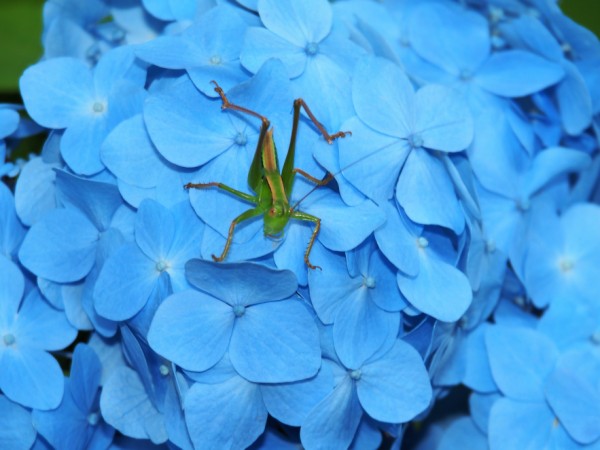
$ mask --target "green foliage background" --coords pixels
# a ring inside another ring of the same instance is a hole
[[[42,53],[41,39],[42,23],[42,10],[43,0],[0,0],[0,101],[18,101],[18,79],[25,68],[38,60]],[[591,29],[600,35],[600,0],[562,0],[561,5],[564,11],[578,22]]]

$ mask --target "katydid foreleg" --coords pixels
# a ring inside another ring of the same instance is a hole
[[[321,269],[321,267],[310,264],[309,256],[315,241],[320,229],[321,219],[307,213],[299,211],[291,211],[290,217],[295,219],[307,221],[314,223],[315,227],[312,234],[305,252],[304,255],[304,261],[307,266],[312,269]]]

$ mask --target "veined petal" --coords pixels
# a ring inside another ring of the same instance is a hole
[[[159,307],[151,324],[148,334],[148,342],[152,349],[164,357],[172,361],[186,370],[201,371],[207,370],[219,361],[228,347],[235,317],[230,306],[207,295],[196,291],[189,290],[174,294],[167,298]]]
[[[68,209],[56,209],[47,214],[30,229],[24,240],[19,253],[19,258],[23,265],[37,275],[58,282],[69,282],[76,281],[87,275],[95,262],[96,252],[96,247],[99,237],[99,232],[91,222],[79,212]]]
[[[45,351],[29,347],[31,348],[16,349],[10,348],[0,350],[0,364],[3,368],[0,372],[0,388],[8,398],[27,407],[44,410],[56,408],[62,400],[64,388],[64,378],[58,362]]]
[[[316,374],[321,364],[321,357],[317,327],[311,315],[299,300],[284,300],[284,301],[264,303],[247,308],[242,317],[237,317],[229,348],[231,361],[236,371],[245,378],[254,382],[271,383],[290,382],[308,378]]]
[[[259,386],[235,375],[222,383],[212,384],[195,383],[189,390],[185,399],[185,417],[191,440],[196,448],[246,448],[260,436],[264,430],[268,414],[261,395]]]
[[[27,111],[35,121],[44,126],[51,128],[66,128],[76,119],[86,113],[86,106],[93,103],[93,81],[91,72],[83,62],[75,58],[65,57],[47,59],[26,69],[20,80],[20,89]]]

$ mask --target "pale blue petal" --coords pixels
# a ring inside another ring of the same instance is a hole
[[[31,416],[31,412],[17,404],[10,401],[5,395],[0,396],[0,415],[3,419],[3,425],[0,429],[0,442],[3,448],[14,450],[29,450],[34,443],[37,433],[33,426]]]
[[[243,316],[237,318],[229,347],[231,361],[236,371],[245,378],[253,382],[272,383],[290,382],[308,378],[316,374],[321,364],[321,356],[318,331],[314,319],[304,305],[298,300],[288,300],[284,301],[264,303],[248,307]]]
[[[408,276],[414,276],[418,275],[420,263],[419,258],[418,248],[415,244],[422,231],[422,226],[413,223],[408,219],[403,211],[398,209],[394,202],[385,202],[380,207],[385,211],[387,219],[383,226],[379,227],[374,234],[379,248],[391,263]]]
[[[104,116],[95,117],[91,115],[80,117],[79,119],[65,130],[61,142],[61,155],[70,168],[77,174],[86,175],[93,175],[103,170],[104,166],[100,158],[100,148],[102,143],[109,131],[107,122]]]
[[[17,130],[19,123],[19,114],[17,111],[10,109],[5,109],[0,106],[0,139],[4,139],[12,134]]]
[[[523,195],[527,197],[531,196],[548,184],[560,175],[564,175],[571,172],[580,172],[591,164],[591,160],[588,155],[581,151],[560,147],[550,147],[545,149],[536,155],[530,168],[525,183]]]
[[[339,141],[339,171],[353,186],[373,200],[380,203],[392,197],[395,185],[399,174],[409,152],[407,141],[378,133],[366,125],[356,116],[343,123],[342,128],[353,132],[352,136]]]
[[[230,127],[230,118],[228,114],[220,112],[220,103],[209,100],[199,92],[188,79],[183,78],[174,85],[168,92],[150,96],[144,105],[144,118],[149,135],[159,151],[169,162],[184,167],[196,167],[205,163],[234,145],[235,134],[229,136],[225,134]]]
[[[311,270],[308,274],[308,287],[310,291],[311,302],[320,320],[327,325],[333,323],[338,314],[347,302],[352,300],[362,285],[362,279],[352,279],[348,272],[346,258],[340,254],[335,254],[327,251],[318,241],[313,248],[311,256],[315,261],[321,264],[322,270]]]
[[[306,0],[302,2],[297,2],[293,0],[258,0],[258,10],[261,20],[267,29],[279,36],[298,46],[303,47],[309,43],[318,43],[329,34],[332,24],[332,8],[328,3],[318,0]]]
[[[189,282],[194,286],[232,305],[240,304],[245,306],[284,299],[294,294],[297,288],[296,276],[291,271],[283,270],[276,270],[256,263],[217,263],[195,259],[186,263],[186,274]]]
[[[73,206],[85,214],[88,219],[101,231],[107,230],[116,211],[123,203],[120,195],[117,186],[111,183],[96,181],[78,177],[62,170],[56,172],[56,185],[59,190],[59,197],[66,204]]]
[[[477,69],[488,56],[490,51],[490,41],[488,23],[482,15],[453,4],[446,4],[439,2],[426,2],[420,5],[411,13],[409,29],[410,41],[416,52],[430,62],[441,67],[450,74],[457,76],[463,72],[470,73]]]
[[[464,214],[455,192],[453,183],[442,161],[422,148],[412,150],[407,159],[396,186],[396,198],[410,219],[415,222],[426,225],[437,225],[449,228],[457,234],[461,233],[465,225]]]
[[[151,402],[137,373],[128,367],[118,367],[104,385],[100,399],[100,406],[104,420],[126,436],[138,439],[149,439],[155,444],[163,443],[168,439],[163,417]]]
[[[397,339],[395,345],[384,355],[379,359],[367,363],[361,367],[361,377],[357,382],[356,386],[358,397],[362,406],[371,417],[377,420],[393,423],[407,422],[427,408],[432,398],[432,391],[429,379],[424,363],[417,351],[410,345]]]
[[[49,59],[28,68],[23,74],[20,80],[20,91],[29,114],[37,123],[50,128],[65,128],[82,116],[87,113],[87,104],[93,104],[94,99],[92,75],[87,66],[81,61],[74,58],[62,57]]]
[[[439,320],[446,322],[453,322],[457,320],[464,314],[471,303],[472,293],[468,278],[458,269],[440,259],[428,248],[420,249],[420,271],[416,277],[409,277],[399,272],[397,279],[401,292],[412,305],[421,311]]]
[[[98,314],[113,321],[121,321],[129,319],[139,312],[147,302],[161,273],[156,269],[156,263],[143,254],[135,244],[126,244],[109,257],[102,267],[94,289],[94,307]]]
[[[64,388],[64,378],[58,362],[49,354],[44,351],[33,348],[16,349],[12,348],[6,348],[0,352],[0,366],[4,369],[0,370],[0,388],[8,398],[26,407],[44,410],[56,408],[62,400]]]
[[[492,54],[475,75],[474,82],[481,87],[497,95],[508,97],[521,97],[532,94],[557,83],[565,76],[565,72],[561,66],[537,55],[521,50],[508,50]]]
[[[498,390],[492,375],[487,350],[485,343],[485,331],[490,324],[484,323],[471,332],[467,338],[466,347],[466,371],[462,381],[465,385],[474,390],[481,393],[486,392],[493,392]]]
[[[55,169],[59,168],[59,164],[48,164],[40,157],[32,157],[24,167],[19,175],[15,189],[15,208],[20,219],[25,225],[30,226],[42,218],[46,212],[55,209],[57,205],[54,180],[56,176]]]
[[[175,221],[172,213],[159,203],[153,200],[145,200],[140,205],[136,216],[135,229],[135,235],[136,241],[141,250],[151,259],[157,263],[165,259],[168,254],[174,238],[175,230]]]
[[[304,447],[319,450],[344,450],[348,448],[354,438],[363,414],[352,380],[348,377],[344,377],[334,390],[313,409],[302,425],[300,432],[300,437]]]
[[[162,176],[166,162],[161,157],[153,145],[147,132],[141,115],[137,115],[124,121],[112,130],[102,144],[100,156],[102,161],[111,172],[120,180],[136,186],[149,188],[155,186],[158,178]],[[125,146],[128,151],[122,151]]]
[[[334,386],[333,374],[328,364],[324,363],[317,374],[313,377],[306,380],[291,383],[271,384],[265,384],[261,386],[261,390],[265,404],[270,414],[278,420],[288,425],[295,426],[301,426],[311,410],[333,390]]]
[[[457,91],[443,86],[427,85],[418,90],[415,96],[414,117],[414,133],[418,133],[423,141],[423,146],[427,148],[447,152],[456,152],[464,150],[470,145],[474,134],[474,127],[471,114],[463,96]]]
[[[485,339],[488,351],[491,370],[494,380],[502,392],[509,397],[521,401],[543,401],[544,397],[543,387],[545,380],[556,364],[558,352],[555,346],[549,338],[538,332],[530,329],[497,325],[487,330]],[[516,341],[520,345],[513,345]]]
[[[0,324],[7,327],[13,319],[17,313],[24,292],[25,284],[24,278],[17,265],[4,257],[0,256]]]
[[[561,423],[576,441],[582,444],[590,444],[600,439],[600,429],[598,425],[600,421],[600,391],[597,384],[597,376],[600,371],[600,358],[592,352],[583,350],[575,350],[562,355],[557,364],[556,368],[546,381],[545,390],[547,400]]]
[[[282,61],[286,69],[289,78],[295,78],[299,76],[303,73],[306,66],[308,57],[303,47],[309,42],[296,45],[283,38],[278,36],[267,30],[262,28],[251,27],[246,32],[244,42],[240,56],[240,61],[246,69],[253,73],[257,73],[265,62],[271,58],[275,58]]]
[[[22,348],[25,349],[30,347],[43,349],[49,351],[55,351],[63,349],[69,345],[75,338],[77,334],[77,330],[68,322],[63,311],[56,310],[43,300],[36,288],[26,294],[14,323],[13,331]]]
[[[202,371],[211,367],[219,361],[229,344],[235,318],[230,306],[207,295],[194,291],[186,291],[170,296],[160,305],[154,317],[148,333],[148,342],[154,351],[185,369],[196,371]]]
[[[393,137],[404,138],[411,134],[414,124],[414,90],[408,78],[399,67],[386,60],[379,58],[368,58],[360,62],[357,66],[353,79],[352,95],[354,106],[358,116],[363,121],[370,127],[375,130]],[[385,95],[382,95],[382,90],[385,90]],[[373,101],[374,97],[378,101]]]
[[[553,414],[545,402],[519,402],[506,398],[502,398],[495,403],[491,411],[488,433],[488,437],[491,450],[516,449],[540,449],[549,448],[549,442],[555,427]]]
[[[384,311],[374,304],[369,298],[368,288],[363,285],[347,300],[336,316],[333,326],[334,345],[338,356],[345,366],[351,368],[358,368],[390,339],[396,338],[400,328],[400,314]]]
[[[126,80],[140,87],[143,87],[147,76],[145,67],[136,60],[133,46],[124,45],[116,47],[105,53],[102,56],[94,68],[94,83],[97,95],[108,96],[118,81],[122,80]]]
[[[577,67],[565,60],[562,65],[567,74],[563,80],[556,86],[556,93],[561,119],[565,130],[568,134],[577,135],[581,133],[590,125],[592,117],[592,101],[587,87]]]
[[[330,190],[323,189],[310,197],[303,205],[303,210],[321,219],[321,228],[318,235],[318,239],[325,247],[335,251],[348,251],[356,247],[368,237],[371,233],[385,222],[385,215],[381,209],[369,199],[355,206],[347,206],[336,193]]]
[[[226,381],[216,384],[195,383],[188,392],[185,399],[185,417],[191,440],[195,447],[199,449],[220,448],[246,448],[262,434],[265,427],[268,414],[262,398],[259,386],[249,382],[238,376],[234,376]]]
[[[470,417],[461,417],[451,423],[445,431],[436,450],[453,450],[458,449],[481,450],[486,450],[489,448],[486,435],[476,427],[473,421]]]
[[[23,265],[37,275],[58,282],[69,282],[76,281],[87,275],[95,262],[98,231],[94,225],[79,212],[66,209],[57,209],[49,213],[31,228],[25,238],[19,252],[19,258]]]

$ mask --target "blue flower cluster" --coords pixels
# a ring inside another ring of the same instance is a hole
[[[564,16],[554,0],[339,0],[47,0],[44,6],[43,60],[25,70],[19,85],[30,123],[16,105],[0,105],[0,176],[17,174],[7,161],[13,142],[44,127],[49,133],[41,154],[24,164],[13,191],[0,183],[0,446],[9,449],[123,449],[127,448],[236,449],[377,449],[384,440],[395,449],[600,449],[600,41],[590,32]],[[251,167],[265,166],[260,189],[282,200],[265,168],[295,146],[295,167],[317,179],[336,179],[317,189],[309,177],[297,177],[285,194],[292,209],[321,219],[313,244],[314,222],[290,219],[281,237],[267,236],[261,215],[237,224],[225,262],[210,260],[224,249],[234,219],[252,207]],[[433,421],[427,417],[460,384],[469,390],[469,407]],[[260,121],[246,110],[269,119],[276,155],[273,159]],[[298,97],[312,110],[293,123],[292,110]],[[183,189],[187,183],[224,183],[229,189]],[[329,144],[320,130],[351,132]],[[240,110],[230,109],[214,88],[213,79]],[[307,268],[308,253],[319,269]]]

